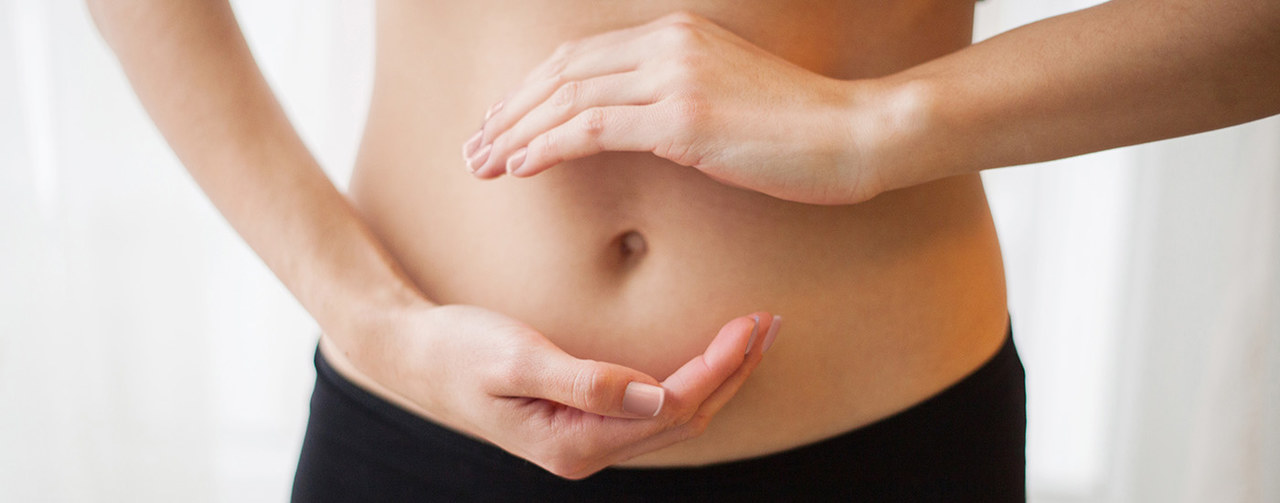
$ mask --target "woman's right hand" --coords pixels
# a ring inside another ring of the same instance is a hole
[[[468,305],[446,305],[414,309],[377,337],[376,348],[366,348],[355,366],[394,393],[418,406],[434,421],[490,442],[563,478],[580,479],[611,465],[701,434],[711,419],[739,389],[749,374],[755,369],[781,322],[763,311],[737,318],[724,325],[703,354],[696,356],[663,381],[624,366],[572,357],[530,326],[490,310]]]

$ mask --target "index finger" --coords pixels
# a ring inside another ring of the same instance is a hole
[[[700,414],[706,416],[712,415],[737,389],[760,358],[769,321],[768,313],[757,313],[751,316],[735,319],[724,326],[703,354],[696,356],[669,377],[664,383],[670,405],[663,408],[656,419],[624,419],[584,415],[575,410],[563,410],[564,415],[556,423],[562,425],[554,454],[538,463],[559,476],[571,478],[584,477],[609,465],[669,445],[687,437],[683,427]]]
[[[750,345],[757,356],[765,334],[760,328],[769,328],[759,320],[769,318],[768,313],[758,313],[735,319],[724,325],[705,352],[694,357],[662,383],[666,401],[653,419],[623,419],[597,416],[601,421],[593,428],[585,429],[578,427],[570,428],[575,440],[579,440],[599,451],[616,450],[688,421],[709,397],[736,373],[747,359],[747,349]],[[608,449],[600,443],[610,444]]]

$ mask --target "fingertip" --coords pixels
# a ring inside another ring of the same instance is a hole
[[[475,176],[482,178],[486,178],[488,173],[486,168],[490,165],[492,160],[493,144],[486,144],[479,148],[467,162],[468,167],[470,168]]]
[[[757,340],[760,330],[760,315],[752,315],[753,324],[746,348],[743,355],[745,355],[750,353]]]
[[[696,356],[663,381],[663,385],[683,401],[688,393],[704,397],[712,392],[737,371],[743,368],[743,364],[758,357],[748,357],[746,349],[755,330],[757,338],[763,338],[764,332],[760,322],[765,321],[765,313],[754,313],[731,320],[722,327],[703,353]]]
[[[505,104],[505,99],[499,101],[490,107],[486,112],[484,119],[485,121],[489,120],[500,111],[501,111]]]
[[[724,325],[719,333],[706,350],[706,354],[712,362],[720,362],[728,359],[733,366],[741,363],[743,356],[747,353],[746,349],[753,337],[753,332],[759,332],[760,317],[757,313],[736,318]]]
[[[552,168],[565,161],[561,159],[554,159],[549,156],[545,148],[537,145],[537,138],[526,147],[524,160],[518,170],[511,173],[513,176],[522,177],[532,177],[540,174]]]
[[[773,345],[782,324],[782,316],[775,315],[772,319],[768,330],[763,340],[762,353],[767,352]]]
[[[506,166],[506,173],[513,176],[526,176],[527,170],[521,168],[527,168],[532,166],[526,165],[526,161],[528,156],[528,151],[527,147],[522,147],[517,150],[507,159]]]
[[[462,146],[462,156],[464,160],[470,160],[473,156],[480,145],[482,134],[483,136],[483,129],[473,134]]]
[[[655,417],[660,413],[665,402],[666,389],[659,386],[633,381],[626,386],[622,403],[622,409],[627,413],[642,417]]]

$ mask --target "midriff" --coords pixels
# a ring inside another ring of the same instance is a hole
[[[971,36],[973,5],[963,0],[909,0],[595,2],[590,0],[499,2],[383,0],[378,3],[375,84],[365,135],[349,192],[354,204],[431,302],[480,305],[528,323],[574,356],[623,364],[662,379],[702,350],[726,321],[753,311],[765,309],[786,319],[776,344],[742,389],[700,437],[634,459],[627,465],[693,465],[757,456],[837,435],[910,407],[962,378],[996,352],[1005,333],[1006,305],[1001,255],[981,183],[976,175],[954,177],[883,194],[859,205],[809,206],[722,185],[696,171],[641,153],[608,153],[563,164],[530,179],[477,180],[464,169],[460,146],[478,127],[485,111],[561,42],[647,22],[679,8],[699,13],[767,50],[813,71],[843,80],[884,75],[967,46]],[[347,377],[381,396],[390,395],[335,354],[326,354]]]

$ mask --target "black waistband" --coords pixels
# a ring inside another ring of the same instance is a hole
[[[393,432],[351,441],[353,449],[367,448],[371,455],[384,456],[386,464],[407,463],[400,468],[405,474],[434,470],[436,460],[449,459],[451,470],[483,475],[491,481],[569,491],[597,491],[596,495],[642,494],[655,498],[708,493],[792,497],[802,488],[843,491],[852,496],[876,494],[885,487],[912,488],[955,500],[965,487],[987,488],[981,494],[994,497],[1001,493],[989,491],[994,485],[1022,494],[1025,442],[1025,394],[1023,369],[1010,333],[995,355],[963,379],[916,405],[868,425],[831,438],[756,458],[695,467],[663,468],[609,468],[582,481],[566,481],[496,447],[467,437],[406,411],[362,389],[336,372],[317,349],[315,360],[318,375],[317,396],[325,387],[337,392],[349,404],[363,410],[363,419],[379,425],[358,428]],[[324,419],[315,416],[336,412],[316,410],[314,401],[311,428]]]

